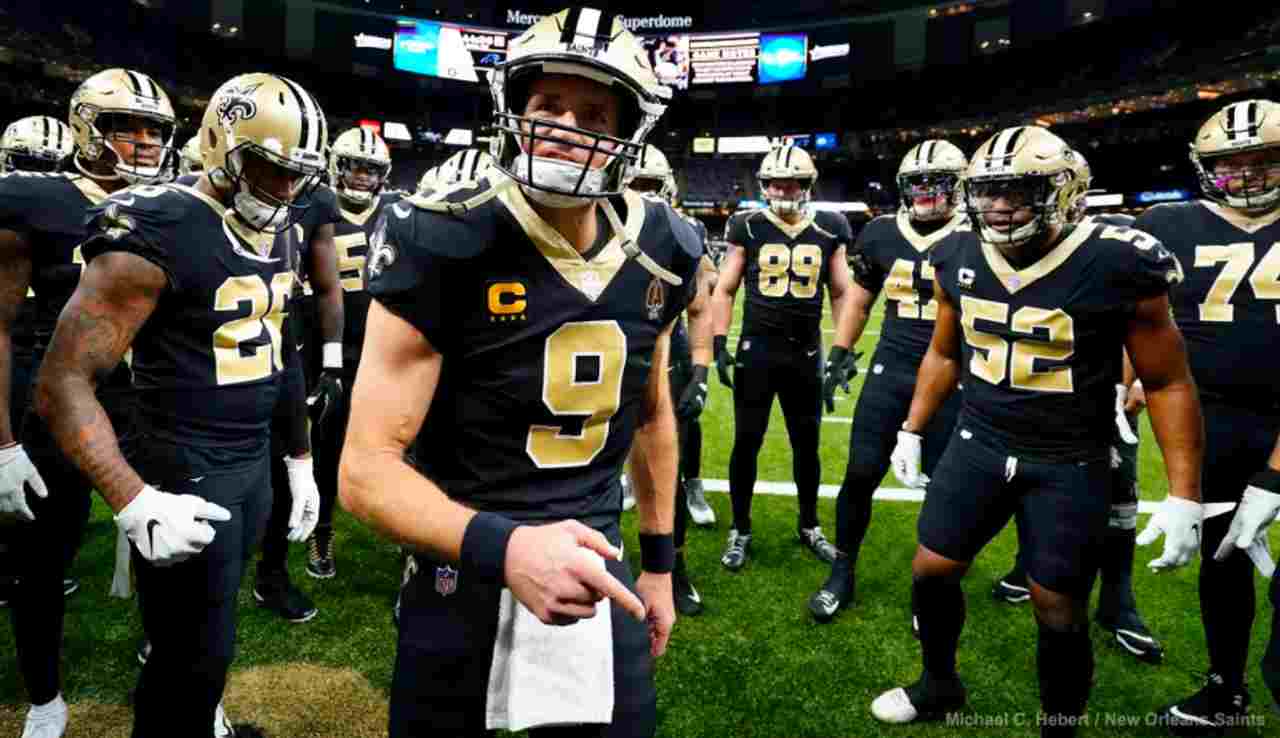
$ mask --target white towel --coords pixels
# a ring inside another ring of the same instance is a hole
[[[501,596],[498,629],[490,675],[486,707],[486,729],[518,731],[543,726],[611,723],[614,704],[614,687],[611,603],[606,599],[596,604],[596,616],[565,626],[546,625],[515,599],[509,589],[503,589]]]
[[[109,596],[125,599],[131,598],[131,544],[124,529],[118,528],[115,556],[115,567]]]

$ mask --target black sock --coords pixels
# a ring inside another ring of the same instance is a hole
[[[855,563],[870,523],[872,512],[872,496],[884,474],[879,474],[873,479],[856,471],[851,467],[847,472],[840,489],[836,504],[836,547]]]
[[[1224,515],[1204,520],[1201,562],[1199,581],[1201,611],[1211,670],[1220,675],[1228,688],[1238,689],[1243,685],[1252,626],[1255,617],[1256,599],[1253,577],[1254,564],[1243,550],[1234,550],[1225,561],[1216,561],[1213,554],[1229,528],[1231,515]]]
[[[1136,528],[1125,528],[1109,527],[1106,534],[1102,563],[1100,568],[1101,578],[1101,588],[1098,609],[1101,614],[1112,615],[1121,612],[1136,611],[1136,602],[1133,591],[1132,578],[1132,569],[1135,556],[1136,538]]]
[[[943,577],[918,577],[913,580],[913,601],[919,620],[920,637],[924,669],[935,678],[942,679],[958,678],[956,670],[956,655],[959,639],[965,620],[965,599],[959,580]]]
[[[1041,707],[1045,721],[1042,725],[1041,736],[1067,736],[1075,734],[1074,725],[1085,712],[1092,683],[1094,660],[1087,624],[1075,626],[1065,631],[1052,629],[1040,621],[1037,649],[1037,669],[1039,680]]]

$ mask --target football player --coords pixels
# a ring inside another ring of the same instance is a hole
[[[807,151],[788,144],[771,150],[762,160],[757,177],[768,208],[732,216],[726,224],[727,249],[713,299],[715,361],[721,381],[734,390],[735,437],[730,459],[730,489],[734,521],[721,562],[730,572],[742,569],[749,555],[752,537],[750,510],[757,471],[757,457],[764,440],[774,397],[778,396],[792,447],[794,480],[798,488],[799,512],[796,538],[824,563],[835,561],[835,549],[822,532],[816,512],[821,470],[818,447],[824,392],[830,409],[834,409],[832,394],[848,370],[848,345],[834,342],[824,378],[821,331],[823,284],[827,285],[839,335],[848,335],[847,321],[851,320],[851,280],[844,250],[852,239],[847,221],[838,214],[821,211],[811,214],[807,207],[819,174]],[[744,281],[748,289],[736,358],[728,352],[727,341],[737,289]]]
[[[11,123],[0,137],[0,172],[22,171],[29,172],[56,172],[64,170],[74,148],[74,136],[67,124],[49,116],[30,116]]]
[[[548,730],[547,735],[652,736],[657,722],[652,659],[663,654],[675,616],[670,573],[674,565],[672,522],[678,447],[667,369],[671,325],[686,304],[702,251],[694,232],[669,206],[625,189],[627,172],[664,109],[667,92],[656,80],[639,43],[618,18],[577,6],[546,17],[512,41],[507,59],[492,72],[495,173],[477,186],[412,198],[385,211],[368,266],[372,303],[340,474],[343,505],[380,532],[417,552],[403,595],[390,709],[390,735],[488,736],[488,730],[571,723],[592,725]],[[619,471],[630,450],[639,521],[641,574],[634,584],[621,556]],[[501,665],[529,657],[516,642],[562,643],[542,665],[548,678],[531,680]],[[583,682],[586,666],[606,668],[612,650],[612,668]],[[548,679],[574,686],[547,690]],[[417,467],[404,459],[412,446]],[[533,703],[537,716],[520,711]]]
[[[89,233],[81,248],[87,267],[59,320],[35,389],[35,407],[68,458],[89,477],[132,542],[142,620],[152,646],[134,697],[134,737],[209,734],[234,652],[237,592],[251,549],[260,538],[270,509],[268,431],[284,364],[281,326],[294,277],[295,234],[291,225],[325,168],[326,119],[312,95],[291,81],[269,74],[244,74],[225,82],[212,96],[199,128],[205,171],[193,187],[176,184],[129,188],[90,210]],[[132,351],[139,442],[121,444],[93,389],[129,347]],[[293,489],[290,539],[304,540],[316,523],[319,502],[313,485]]]
[[[478,149],[463,149],[450,156],[442,163],[425,171],[417,184],[417,193],[427,193],[447,187],[453,188],[462,186],[473,187],[492,170],[493,158],[489,152]]]
[[[947,141],[930,139],[912,147],[902,159],[897,177],[901,206],[897,214],[881,216],[871,221],[860,233],[850,254],[852,317],[835,337],[835,344],[857,345],[880,291],[886,292],[885,318],[872,365],[854,411],[846,471],[837,500],[836,559],[827,582],[809,600],[809,611],[818,622],[828,622],[854,599],[857,556],[871,519],[872,497],[889,467],[889,458],[896,433],[907,414],[918,368],[928,346],[938,308],[933,292],[932,248],[967,221],[960,209],[960,181],[968,162],[962,151]],[[959,394],[948,399],[924,430],[926,455],[922,460],[925,474],[930,475],[950,436],[959,406]]]
[[[196,175],[203,171],[203,165],[201,159],[199,136],[191,136],[179,151],[179,159],[178,164],[180,176]]]
[[[921,432],[958,382],[963,381],[962,406],[955,430],[930,480],[918,524],[919,544],[913,564],[913,600],[918,616],[924,670],[916,683],[881,694],[870,707],[876,719],[896,723],[938,717],[963,707],[967,692],[956,670],[956,651],[964,620],[963,576],[977,553],[1015,516],[1021,517],[1024,555],[1038,627],[1037,661],[1042,713],[1041,736],[1073,735],[1087,704],[1093,672],[1087,605],[1110,514],[1112,473],[1110,460],[1115,391],[1125,348],[1147,390],[1155,432],[1166,460],[1171,491],[1142,535],[1148,542],[1165,534],[1164,554],[1150,565],[1162,569],[1187,564],[1199,549],[1201,430],[1198,398],[1181,337],[1169,313],[1168,289],[1183,278],[1178,260],[1143,231],[1091,222],[1070,223],[1069,214],[1084,185],[1073,173],[1074,153],[1060,138],[1039,126],[1004,128],[974,153],[963,185],[972,229],[950,235],[932,252],[938,313],[929,348],[921,364],[911,405],[891,458],[896,476],[908,485],[920,484]]]
[[[1203,485],[1206,504],[1218,506],[1240,503],[1251,474],[1264,467],[1280,428],[1280,392],[1266,360],[1280,340],[1277,301],[1280,294],[1280,168],[1280,105],[1268,100],[1248,100],[1226,106],[1202,124],[1191,145],[1191,156],[1205,198],[1197,201],[1154,206],[1140,215],[1135,225],[1164,242],[1187,269],[1187,280],[1173,293],[1174,318],[1187,339],[1193,372],[1204,406],[1206,443]],[[1216,556],[1233,516],[1209,514],[1205,521],[1199,584],[1201,612],[1208,650],[1209,672],[1204,688],[1170,706],[1165,716],[1171,724],[1193,731],[1217,728],[1246,714],[1250,696],[1244,682],[1248,648],[1255,611],[1253,564],[1245,551],[1226,548],[1221,559]],[[1152,389],[1143,378],[1143,390],[1150,406]]]
[[[28,414],[19,437],[11,418],[26,409],[25,387],[11,385],[11,377],[25,384],[20,372],[12,372],[15,345],[10,330],[29,290],[33,290],[28,376],[33,378],[50,342],[55,323],[79,281],[85,263],[80,246],[85,237],[86,212],[106,199],[109,193],[132,184],[162,181],[172,169],[174,113],[167,95],[150,77],[126,69],[109,69],[91,76],[75,90],[68,107],[76,173],[36,173],[17,170],[0,175],[0,370],[0,403],[11,403],[11,386],[23,406],[0,406],[0,517],[13,524],[5,530],[18,580],[12,612],[19,665],[32,703],[24,735],[61,736],[68,716],[60,692],[60,652],[64,611],[63,578],[79,547],[90,511],[92,482],[65,458],[38,417]],[[115,427],[127,435],[132,425],[128,412],[129,368],[118,360],[102,367],[98,394]],[[45,123],[37,124],[43,147]]]
[[[1112,634],[1123,651],[1144,662],[1159,663],[1163,658],[1163,648],[1149,630],[1138,612],[1132,585],[1132,570],[1135,557],[1138,502],[1138,457],[1137,414],[1128,401],[1129,388],[1137,379],[1126,356],[1123,362],[1122,380],[1116,387],[1116,423],[1112,439],[1113,497],[1105,545],[1106,549],[1099,571],[1101,592],[1095,620],[1105,630]],[[1013,604],[1029,601],[1030,592],[1020,551],[1011,571],[994,584],[992,594],[997,601]],[[1084,182],[1069,212],[1068,221],[1078,223],[1087,216],[1086,194],[1092,181],[1092,174],[1086,158],[1075,150],[1073,167],[1077,181]],[[1095,222],[1113,226],[1132,227],[1135,218],[1122,214],[1099,214],[1088,217]]]
[[[338,464],[343,446],[350,409],[345,389],[352,386],[360,361],[370,297],[365,290],[365,268],[372,231],[383,211],[403,198],[405,193],[387,188],[392,165],[389,147],[379,135],[361,128],[351,128],[339,135],[329,150],[329,176],[337,196],[339,219],[334,225],[334,240],[337,256],[337,270],[342,291],[344,324],[341,347],[327,344],[315,396],[326,392],[332,396],[319,407],[313,406],[314,419],[312,445],[315,451],[316,473],[321,499],[320,521],[308,543],[307,573],[314,578],[327,579],[336,576],[332,522],[337,493]],[[323,389],[336,384],[337,392]]]
[[[675,495],[674,541],[676,549],[676,564],[672,574],[676,608],[683,615],[698,615],[704,610],[701,597],[689,580],[684,554],[688,522],[691,518],[697,525],[714,525],[714,512],[707,503],[700,479],[701,430],[699,418],[705,406],[708,390],[708,371],[712,358],[712,330],[709,303],[715,282],[716,270],[705,250],[698,271],[700,286],[688,306],[689,326],[687,330],[683,318],[677,318],[671,335],[670,378],[672,397],[675,404],[680,445],[680,473]],[[629,188],[652,196],[674,207],[678,191],[674,175],[666,156],[655,146],[646,144],[639,163],[633,168]],[[699,220],[685,216],[686,221],[694,228],[701,243],[706,244],[706,228]]]

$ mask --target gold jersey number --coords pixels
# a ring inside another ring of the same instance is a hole
[[[358,292],[364,289],[364,279],[363,274],[367,256],[367,237],[364,231],[360,230],[355,233],[334,237],[337,259],[337,268],[343,290],[349,292]]]
[[[1226,245],[1205,245],[1195,247],[1195,267],[1213,267],[1219,263],[1225,264],[1199,306],[1199,320],[1206,322],[1233,322],[1235,308],[1230,302],[1252,267],[1252,274],[1248,276],[1248,281],[1257,300],[1280,300],[1280,242],[1273,244],[1255,265],[1255,244],[1248,242]],[[1275,307],[1278,322],[1280,322],[1280,304]]]
[[[290,271],[275,274],[270,286],[258,275],[228,277],[215,292],[214,309],[218,311],[239,311],[243,303],[248,303],[250,313],[246,316],[229,321],[220,326],[213,335],[213,349],[217,384],[220,386],[261,380],[283,369],[282,344],[282,326],[286,304],[292,285],[293,275]],[[264,331],[268,334],[270,346],[255,346],[246,354],[240,344],[260,338]]]
[[[920,306],[920,290],[914,281],[915,262],[905,259],[896,259],[885,281],[884,287],[887,299],[897,302],[897,315],[901,318],[931,320],[936,320],[938,307],[936,298],[932,298],[924,305]],[[927,260],[921,260],[920,265],[920,278],[922,283],[932,284],[935,276],[935,270]]]
[[[961,296],[961,320],[966,340],[974,350],[969,364],[972,374],[996,386],[1008,378],[1012,387],[1031,391],[1069,393],[1073,391],[1072,367],[1062,366],[1041,370],[1036,369],[1035,360],[1064,361],[1074,354],[1074,326],[1072,317],[1060,309],[1049,310],[1025,305],[1014,312],[1010,324],[1008,304],[966,296]],[[977,320],[1010,326],[1013,331],[1030,337],[1010,342],[1000,336],[982,331],[977,324]],[[1037,338],[1042,330],[1045,339]]]
[[[822,252],[820,247],[810,244],[798,244],[791,249],[782,244],[767,244],[761,247],[759,254],[759,292],[766,297],[781,297],[789,293],[799,299],[808,299],[816,296],[822,265]]]
[[[542,390],[542,400],[553,415],[585,417],[580,433],[567,433],[564,426],[534,425],[529,428],[526,447],[527,453],[538,468],[560,468],[584,466],[590,463],[606,445],[611,419],[620,406],[622,382],[627,353],[626,336],[616,321],[567,322],[549,336],[545,343]]]

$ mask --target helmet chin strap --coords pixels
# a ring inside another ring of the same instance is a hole
[[[600,204],[612,228],[622,242],[621,248],[628,258],[633,259],[656,278],[674,286],[680,286],[683,282],[682,278],[665,269],[644,252],[627,234],[620,218],[612,204],[608,199],[603,199]]]

